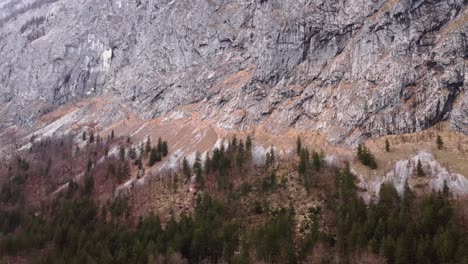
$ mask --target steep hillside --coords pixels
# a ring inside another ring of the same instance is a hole
[[[418,131],[432,126],[442,120],[448,120],[452,128],[468,134],[468,98],[466,94],[467,10],[462,1],[411,1],[407,0],[367,1],[286,1],[282,0],[214,1],[121,0],[115,1],[81,0],[46,0],[24,1],[6,1],[1,5],[0,48],[0,97],[2,101],[0,127],[4,129],[14,124],[28,125],[43,112],[69,101],[86,97],[107,94],[117,97],[137,110],[138,115],[145,118],[156,117],[183,107],[188,114],[195,111],[220,128],[228,130],[251,129],[262,124],[275,134],[290,128],[321,131],[333,142],[355,143],[362,138]]]

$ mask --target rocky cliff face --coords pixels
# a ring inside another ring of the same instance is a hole
[[[141,116],[149,118],[172,112],[181,115],[197,112],[225,130],[244,130],[260,125],[271,131],[293,128],[324,132],[335,143],[353,143],[364,137],[417,131],[429,127],[442,120],[449,120],[454,129],[468,133],[467,57],[468,10],[463,0],[430,1],[390,0],[365,1],[361,0],[338,1],[304,0],[201,0],[197,1],[139,0],[47,0],[25,1],[8,0],[0,3],[0,130],[13,124],[27,125],[30,120],[53,107],[75,99],[111,93],[136,109]]]

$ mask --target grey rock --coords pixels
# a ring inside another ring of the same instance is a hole
[[[26,126],[43,113],[67,102],[91,96],[114,95],[133,108],[144,118],[157,117],[181,107],[198,112],[222,128],[232,130],[250,129],[262,123],[273,132],[286,128],[320,131],[328,135],[331,142],[352,144],[364,138],[419,131],[447,119],[454,129],[468,134],[467,55],[468,11],[462,0],[422,1],[398,0],[352,1],[292,0],[201,0],[197,1],[139,0],[15,0],[0,2],[0,130],[15,124]]]

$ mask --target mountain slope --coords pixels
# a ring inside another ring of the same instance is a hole
[[[129,0],[109,1],[87,0],[38,0],[34,1],[7,1],[1,5],[0,50],[0,98],[3,102],[0,129],[16,124],[29,125],[42,113],[69,101],[86,97],[109,94],[132,106],[143,117],[150,119],[172,111],[184,116],[199,111],[202,117],[224,130],[243,130],[262,125],[271,132],[278,133],[290,128],[316,130],[325,133],[332,143],[354,143],[362,138],[419,131],[447,119],[453,128],[468,134],[468,98],[466,94],[467,10],[462,1],[348,1],[216,1],[181,1]]]

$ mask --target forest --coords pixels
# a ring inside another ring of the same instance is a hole
[[[468,237],[466,216],[459,213],[457,200],[445,184],[443,190],[420,195],[412,191],[407,184],[401,196],[392,184],[383,184],[377,201],[367,204],[360,198],[355,177],[347,164],[337,167],[326,164],[323,151],[311,151],[298,139],[296,143],[297,154],[292,164],[284,164],[271,148],[263,165],[256,165],[251,161],[252,139],[249,135],[244,141],[233,137],[227,147],[216,148],[202,160],[198,153],[193,165],[184,159],[176,175],[182,183],[195,174],[198,191],[193,212],[173,215],[166,221],[159,215],[149,213],[132,221],[133,207],[131,200],[124,196],[110,197],[104,201],[97,195],[100,191],[111,192],[113,186],[128,179],[131,171],[147,169],[161,161],[170,151],[169,143],[160,139],[154,148],[149,137],[144,145],[133,145],[130,138],[110,136],[105,140],[88,133],[81,137],[86,146],[78,149],[71,138],[41,140],[33,144],[28,155],[17,155],[2,174],[2,185],[0,193],[0,255],[2,261],[26,259],[28,263],[363,263],[427,263],[468,263]],[[306,224],[298,231],[297,209],[292,201],[285,200],[280,206],[273,207],[270,197],[282,191],[289,192],[285,187],[287,179],[279,176],[284,169],[298,177],[298,181],[307,194],[306,199],[322,196],[323,202],[307,211]],[[48,178],[56,188],[60,183],[68,181],[68,190],[40,205],[28,203],[28,188],[31,184],[42,185]],[[86,171],[82,181],[71,180],[62,169],[67,160],[74,161],[78,159],[83,160],[81,167]],[[370,151],[361,145],[358,151],[361,159],[369,164]],[[44,149],[56,148],[55,155],[45,155]],[[112,157],[108,151],[118,145],[118,154]],[[101,154],[109,158],[101,163],[96,161]]]

